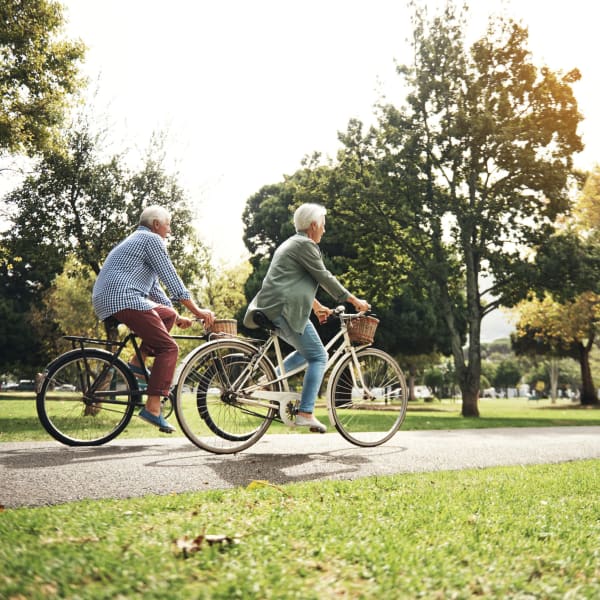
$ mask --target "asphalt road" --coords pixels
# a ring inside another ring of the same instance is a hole
[[[401,431],[387,444],[374,448],[361,448],[350,445],[336,433],[268,435],[251,448],[237,455],[213,455],[196,448],[185,438],[162,438],[114,441],[104,446],[89,448],[71,448],[55,442],[15,443],[0,443],[0,504],[7,508],[50,505],[85,499],[123,498],[245,486],[253,480],[266,480],[275,484],[305,481],[354,479],[374,475],[563,462],[600,457],[600,427],[518,428],[441,431]]]

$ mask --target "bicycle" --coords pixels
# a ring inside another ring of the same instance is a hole
[[[140,364],[144,364],[135,332],[129,332],[123,339],[116,341],[77,336],[63,336],[72,343],[72,349],[59,356],[49,364],[37,383],[36,406],[38,416],[43,427],[56,440],[69,446],[90,446],[103,444],[115,438],[128,426],[136,408],[143,408],[148,380],[147,370],[140,380],[120,356],[127,346],[131,346]],[[162,413],[166,418],[173,410],[172,392],[161,399]],[[207,334],[203,336],[173,336],[177,338],[207,339]]]
[[[301,394],[290,390],[289,379],[305,370],[306,365],[284,373],[282,350],[276,328],[259,312],[254,321],[270,333],[266,340],[232,338],[210,341],[189,353],[179,367],[174,395],[175,414],[182,431],[198,447],[217,454],[236,453],[253,445],[263,436],[274,421],[293,426]],[[398,431],[405,417],[408,395],[404,374],[394,359],[384,351],[371,347],[372,337],[351,336],[356,324],[378,321],[362,313],[346,314],[342,305],[334,310],[333,317],[339,320],[340,329],[325,346],[329,356],[325,372],[330,372],[326,395],[329,420],[346,440],[358,446],[377,446],[387,441]]]

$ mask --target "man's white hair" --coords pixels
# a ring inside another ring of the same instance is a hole
[[[323,223],[326,212],[327,212],[324,206],[312,203],[304,203],[297,208],[294,214],[294,223],[296,231],[305,231],[310,227],[311,223],[316,222],[318,226]]]
[[[169,211],[163,207],[158,205],[152,205],[145,208],[140,215],[140,219],[139,224],[147,227],[151,227],[154,220],[158,220],[162,225],[170,221],[171,217]]]

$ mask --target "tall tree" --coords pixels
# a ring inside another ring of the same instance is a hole
[[[292,215],[295,208],[303,202],[317,202],[331,208],[331,216],[327,217],[326,234],[320,244],[328,268],[351,288],[368,298],[384,325],[376,334],[377,345],[397,356],[406,367],[416,364],[415,359],[422,360],[422,355],[438,351],[449,353],[449,338],[447,328],[434,309],[434,303],[423,288],[404,274],[402,281],[392,281],[373,265],[381,259],[381,255],[362,253],[363,244],[370,248],[363,235],[373,237],[373,233],[359,222],[348,222],[332,203],[332,194],[342,186],[343,174],[338,169],[318,164],[318,155],[304,161],[303,167],[280,183],[266,186],[248,200],[243,216],[245,227],[244,239],[252,255],[250,259],[253,270],[245,285],[246,300],[252,298],[259,289],[275,249],[293,233]],[[336,324],[318,326],[319,333],[326,340],[336,332]],[[319,292],[319,298],[327,305],[332,300],[323,292]],[[394,259],[402,260],[394,250],[391,254]]]
[[[112,247],[132,231],[137,224],[142,207],[155,202],[163,205],[172,212],[174,234],[170,242],[170,254],[186,281],[195,281],[201,277],[202,262],[197,260],[202,245],[195,235],[187,199],[175,176],[166,173],[161,162],[163,155],[161,145],[152,143],[140,170],[132,172],[126,167],[123,155],[104,158],[99,135],[92,132],[84,117],[65,133],[65,148],[46,152],[32,175],[26,178],[22,185],[6,196],[7,203],[13,207],[14,218],[11,229],[3,234],[3,242],[12,271],[3,280],[2,293],[12,296],[16,290],[21,293],[23,312],[27,312],[32,304],[39,304],[41,293],[48,288],[56,275],[62,271],[67,258],[72,255],[85,273],[87,269],[94,275],[98,273],[105,257]],[[112,337],[118,335],[115,329],[106,332]]]
[[[13,154],[20,153],[34,154],[51,146],[55,133],[65,114],[69,95],[74,93],[81,84],[78,74],[79,64],[85,54],[82,42],[65,40],[60,37],[64,23],[63,9],[60,3],[49,0],[3,0],[0,4],[0,155],[6,152]]]
[[[567,209],[569,177],[572,171],[572,155],[583,148],[577,129],[580,118],[571,85],[580,78],[578,70],[563,74],[536,67],[527,48],[528,30],[509,19],[492,19],[484,36],[467,49],[464,37],[466,26],[464,14],[448,2],[440,15],[430,20],[422,8],[414,9],[413,63],[397,69],[410,90],[404,106],[381,105],[378,127],[363,133],[360,123],[352,122],[341,139],[345,147],[339,153],[340,169],[346,170],[343,179],[353,183],[338,190],[338,212],[372,233],[370,243],[361,249],[363,255],[376,261],[376,268],[389,284],[408,270],[430,289],[452,338],[452,352],[463,400],[462,415],[478,416],[481,358],[481,318],[502,304],[512,306],[526,290],[530,266],[523,255],[547,237],[557,217]],[[466,315],[469,342],[465,352],[459,325],[461,315]]]

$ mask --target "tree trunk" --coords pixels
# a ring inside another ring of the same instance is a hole
[[[415,376],[414,371],[413,369],[409,367],[408,372],[408,376],[409,396],[409,400],[412,401],[416,400],[414,391],[415,381]]]
[[[461,390],[462,402],[462,416],[469,417],[480,417],[478,406],[481,366],[480,347],[480,320],[470,324],[471,332],[469,348],[469,360],[466,364],[460,334],[455,326],[455,322],[450,303],[444,303],[446,321],[451,333],[452,352],[455,366],[458,384]]]
[[[557,394],[559,374],[559,370],[558,359],[554,357],[551,357],[548,363],[548,368],[550,384],[551,394],[551,400],[552,404],[555,404],[557,400]]]
[[[596,405],[599,403],[597,393],[594,384],[591,371],[589,359],[590,350],[591,350],[590,342],[587,344],[579,343],[578,345],[582,384],[581,390],[580,399],[582,405]]]

